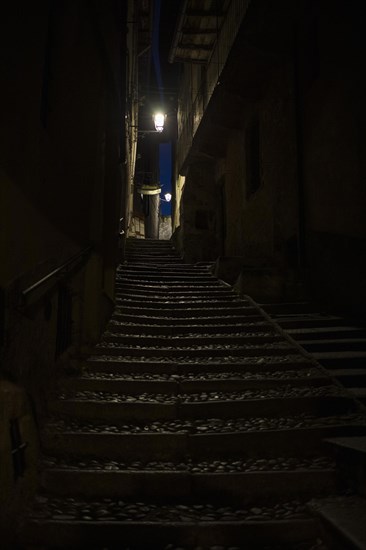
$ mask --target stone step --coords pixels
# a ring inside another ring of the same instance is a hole
[[[296,340],[300,345],[310,352],[325,352],[330,351],[331,353],[339,351],[364,351],[366,356],[366,338],[338,338],[336,339],[327,339],[305,340]]]
[[[206,286],[199,285],[187,287],[180,285],[176,288],[168,287],[166,285],[154,286],[143,285],[122,283],[116,282],[116,290],[121,296],[126,292],[149,296],[168,296],[173,299],[182,297],[183,298],[191,298],[193,299],[210,296],[214,297],[219,295],[228,296],[236,296],[230,288],[223,285],[219,285],[213,288],[212,287],[208,289]]]
[[[156,239],[150,238],[138,239],[131,237],[126,240],[126,247],[132,246],[143,246],[145,245],[149,247],[158,246],[174,246],[172,242],[172,241],[164,239]]]
[[[204,421],[196,419],[146,423],[139,424],[129,423],[119,426],[105,422],[101,424],[72,420],[50,419],[42,433],[42,448],[46,454],[67,455],[72,454],[130,461],[134,460],[180,462],[188,456],[194,460],[205,459],[215,456],[230,457],[245,454],[249,456],[263,455],[272,457],[289,456],[308,456],[312,453],[319,453],[321,449],[325,449],[324,438],[344,436],[366,436],[366,427],[364,417],[357,414],[321,417],[303,415],[271,418],[261,417],[222,419],[204,417]]]
[[[364,386],[366,383],[366,368],[343,368],[339,369],[329,369],[329,375],[338,379],[344,385],[348,387],[356,386]]]
[[[212,290],[218,290],[222,289],[229,290],[231,288],[223,286],[216,278],[200,277],[200,278],[192,276],[192,278],[185,277],[181,279],[175,276],[162,278],[144,277],[135,277],[121,276],[116,281],[116,288],[124,290],[127,286],[133,289],[142,289],[165,292],[176,291],[179,293],[183,291],[195,292],[193,291],[203,291],[209,292]]]
[[[283,302],[279,303],[260,303],[259,306],[267,313],[271,315],[281,315],[307,313],[307,314],[312,313],[318,309],[312,303],[308,302]]]
[[[172,274],[186,274],[186,273],[191,275],[196,274],[201,274],[206,275],[210,273],[208,267],[200,266],[195,265],[197,264],[179,264],[169,265],[169,263],[166,267],[159,265],[154,265],[151,261],[148,265],[134,264],[130,262],[117,269],[117,274],[122,273],[156,274],[162,273],[167,275]]]
[[[154,264],[150,261],[149,265],[134,264],[130,262],[117,270],[117,274],[121,273],[125,273],[154,274],[158,274],[162,273],[166,275],[173,275],[178,274],[185,275],[185,274],[192,275],[197,274],[208,275],[212,275],[210,267],[198,266],[194,264],[168,264],[165,266],[161,264]]]
[[[144,347],[171,346],[181,348],[192,346],[208,346],[225,345],[229,347],[232,345],[249,344],[260,344],[284,341],[283,336],[274,332],[261,332],[245,334],[245,333],[236,336],[228,334],[220,336],[216,335],[205,337],[203,335],[189,336],[181,335],[177,336],[173,335],[168,337],[153,335],[150,336],[142,334],[134,336],[111,332],[105,332],[101,343],[103,346],[103,342],[110,342],[118,344],[135,346],[137,344]]]
[[[112,317],[112,321],[117,321],[121,323],[130,322],[141,325],[165,325],[171,322],[178,326],[186,325],[192,328],[192,325],[199,324],[206,330],[208,325],[221,325],[237,323],[239,324],[244,323],[262,321],[264,317],[249,308],[247,309],[245,314],[219,315],[209,315],[205,316],[201,315],[180,316],[177,311],[175,316],[154,316],[141,313],[123,312],[124,313],[115,312]]]
[[[176,309],[199,310],[203,311],[215,309],[223,309],[236,310],[244,307],[248,307],[249,302],[234,299],[229,300],[220,298],[208,300],[193,300],[189,299],[176,301],[167,300],[163,301],[156,298],[152,301],[139,299],[138,298],[132,299],[125,296],[121,297],[117,297],[116,302],[117,308],[138,308],[141,310],[158,310]]]
[[[151,254],[155,252],[159,252],[164,254],[172,252],[176,252],[175,248],[172,243],[168,242],[147,242],[139,241],[138,243],[130,245],[128,242],[126,245],[126,252],[136,252],[143,251],[148,254]]]
[[[167,262],[172,257],[176,258],[181,263],[183,263],[181,257],[177,251],[172,248],[164,247],[166,248],[151,248],[150,250],[142,249],[133,249],[127,250],[125,256],[127,261],[130,261],[131,259],[135,259],[139,262],[142,257],[145,261],[146,258],[154,259],[157,257],[161,258]]]
[[[353,326],[334,326],[332,327],[315,327],[309,328],[287,329],[286,332],[291,336],[297,340],[301,340],[306,341],[308,340],[323,339],[348,338],[366,337],[366,331],[364,328]]]
[[[366,497],[366,436],[360,436],[358,437],[346,437],[330,438],[325,440],[332,447],[332,455],[334,455],[342,475],[342,482],[345,490],[360,494]]]
[[[157,250],[175,250],[174,244],[169,241],[159,240],[153,240],[147,239],[143,240],[139,239],[139,240],[135,242],[127,240],[126,245],[126,250],[139,250],[141,249],[150,251]]]
[[[145,265],[150,262],[156,264],[160,263],[166,265],[172,263],[176,263],[182,266],[182,259],[176,254],[174,252],[166,254],[158,251],[152,254],[148,254],[141,252],[131,252],[126,255],[126,261],[133,263],[140,262]]]
[[[353,393],[352,394],[356,396],[357,399],[365,404],[366,396],[366,387],[364,386],[362,387],[349,387],[349,391]]]
[[[190,358],[204,358],[213,356],[225,358],[246,356],[250,357],[268,354],[272,356],[278,356],[296,353],[297,349],[285,341],[282,342],[266,343],[258,345],[254,344],[240,345],[230,345],[230,347],[225,345],[210,345],[197,347],[159,346],[130,346],[108,342],[102,342],[93,349],[93,353],[96,355],[120,356],[127,355],[131,357],[154,357],[158,356],[161,360],[168,358],[174,359],[183,356]]]
[[[167,245],[163,246],[158,246],[150,245],[147,247],[143,246],[133,247],[127,246],[125,250],[126,256],[142,254],[150,256],[150,255],[159,254],[163,256],[174,254],[180,256],[176,249],[172,246]]]
[[[340,368],[340,365],[346,365],[353,368],[357,366],[364,367],[366,359],[366,351],[322,351],[318,352],[312,352],[313,357],[323,365],[329,368]]]
[[[332,548],[337,549],[366,550],[366,532],[365,528],[366,514],[366,499],[355,495],[350,496],[335,496],[323,499],[312,500],[310,507],[317,519],[321,521],[326,543]]]
[[[140,271],[132,273],[127,271],[126,272],[122,271],[117,274],[116,281],[121,282],[130,282],[135,283],[143,282],[161,284],[174,283],[179,284],[181,283],[186,284],[195,283],[197,282],[208,286],[213,283],[217,285],[217,280],[213,275],[207,274],[202,274],[204,275],[194,273],[192,274],[166,274],[163,272],[150,274],[146,274]]]
[[[290,415],[308,414],[313,415],[320,415],[352,412],[356,410],[356,404],[349,396],[342,395],[334,386],[328,387],[289,387],[284,388],[260,389],[244,390],[240,392],[221,393],[217,391],[209,393],[187,394],[150,394],[130,395],[115,393],[85,391],[75,392],[71,394],[62,394],[62,398],[49,402],[49,409],[52,413],[64,416],[72,416],[87,421],[109,421],[120,425],[126,422],[147,422],[153,420],[162,421],[190,419],[204,419],[208,416],[222,419],[233,418],[244,418],[253,416],[270,416],[274,418],[285,414]]]
[[[178,253],[174,250],[161,250],[158,249],[149,251],[143,250],[131,250],[126,252],[125,259],[128,262],[142,262],[146,265],[146,261],[150,261],[154,262],[158,259],[165,263],[167,263],[173,259],[181,264],[183,263],[182,259]]]
[[[287,316],[289,315],[279,316],[272,316],[276,323],[286,330],[288,329],[303,328],[310,328],[317,327],[315,328],[325,327],[329,328],[330,327],[339,326],[340,324],[344,324],[344,320],[340,317],[336,316],[313,315],[299,314],[300,315]]]
[[[102,355],[96,355],[91,357],[82,364],[90,371],[106,371],[114,373],[164,373],[184,375],[192,373],[208,373],[239,372],[256,373],[284,371],[314,367],[314,363],[303,356],[299,355],[287,355],[277,356],[267,355],[248,357],[231,357],[224,361],[218,361],[216,357],[205,358],[200,361],[196,358],[190,358],[186,357],[175,359],[156,357],[143,358],[138,357]]]
[[[144,308],[125,304],[121,305],[117,303],[115,310],[115,314],[124,313],[131,315],[135,313],[141,315],[148,315],[152,317],[161,317],[166,316],[178,318],[205,317],[209,317],[213,315],[217,317],[221,316],[225,317],[245,315],[259,315],[258,310],[254,307],[241,304],[236,307],[233,305],[220,307],[215,305],[209,307],[206,303],[204,307],[188,307],[184,308],[178,312],[176,307],[172,307],[164,309],[152,306],[153,307],[144,306]]]
[[[229,306],[233,303],[249,304],[248,302],[240,301],[231,294],[224,294],[220,293],[215,296],[185,296],[179,295],[172,297],[166,294],[138,294],[131,292],[125,292],[121,293],[117,291],[116,294],[116,302],[123,301],[129,302],[132,301],[138,302],[141,304],[148,303],[153,304],[158,303],[170,304],[170,307],[180,306],[181,307],[202,303],[206,305],[210,303],[213,305],[219,303],[227,303]]]
[[[223,460],[199,463],[172,463],[167,467],[166,463],[155,463],[154,467],[141,463],[136,467],[132,467],[116,461],[96,461],[80,460],[74,463],[67,461],[43,465],[42,486],[43,490],[54,495],[73,495],[77,486],[78,492],[88,497],[147,498],[162,498],[177,499],[182,498],[220,500],[222,504],[250,504],[253,499],[270,499],[274,497],[283,497],[286,486],[286,498],[303,498],[330,494],[337,489],[337,474],[335,468],[327,457],[323,457],[319,462],[299,458],[276,460],[262,459],[249,461],[249,469],[241,468]],[[246,464],[242,459],[238,464]]]
[[[59,382],[60,389],[69,390],[76,390],[110,392],[124,392],[129,394],[152,393],[171,393],[171,394],[220,391],[225,392],[238,392],[249,389],[268,388],[285,385],[294,386],[320,386],[329,384],[330,379],[316,369],[305,369],[298,371],[282,371],[268,372],[261,375],[249,373],[245,376],[241,373],[225,373],[220,377],[218,373],[199,375],[193,375],[189,378],[178,375],[161,375],[145,373],[140,375],[111,373],[101,371],[78,377],[70,377]]]
[[[192,335],[196,336],[207,334],[234,334],[241,331],[248,331],[249,333],[262,332],[267,332],[274,330],[273,325],[261,319],[259,321],[238,323],[238,324],[211,325],[205,326],[202,323],[194,325],[180,325],[173,323],[157,325],[149,325],[142,322],[139,324],[130,324],[116,321],[112,319],[108,325],[107,330],[112,332],[116,332],[120,331],[126,334],[133,334],[138,335],[140,334],[163,335],[171,336],[176,335]]]
[[[220,503],[213,505],[198,501],[181,503],[176,501],[166,503],[123,500],[119,498],[98,500],[92,499],[72,499],[42,496],[23,530],[23,540],[32,545],[42,544],[54,548],[72,548],[78,540],[78,548],[88,548],[93,545],[104,549],[106,545],[120,548],[121,541],[129,547],[150,548],[187,548],[229,546],[238,545],[257,549],[272,545],[279,544],[285,549],[287,544],[314,539],[318,536],[317,524],[305,509],[305,504],[300,501],[283,501],[276,504],[261,501],[253,503],[249,507],[222,506]]]
[[[137,250],[138,249],[130,249],[126,251],[125,257],[125,261],[129,262],[134,258],[138,263],[140,260],[140,258],[144,258],[148,257],[152,260],[157,257],[165,259],[169,261],[170,256],[179,259],[180,263],[183,263],[182,259],[178,252],[174,248],[164,247],[162,248],[154,248],[149,250],[141,248]]]

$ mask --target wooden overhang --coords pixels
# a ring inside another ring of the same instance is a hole
[[[184,0],[179,14],[171,48],[169,56],[169,62],[181,62],[205,64],[209,61],[216,43],[219,32],[230,0]]]

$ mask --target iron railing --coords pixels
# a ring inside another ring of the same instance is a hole
[[[80,268],[87,259],[92,251],[92,247],[88,246],[67,260],[62,264],[46,275],[25,289],[20,294],[20,306],[24,308],[36,303],[47,291],[65,278],[74,270]]]

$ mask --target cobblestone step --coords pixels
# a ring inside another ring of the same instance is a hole
[[[214,356],[223,358],[224,360],[230,357],[239,357],[244,356],[249,357],[267,354],[272,356],[285,355],[297,352],[297,348],[284,340],[276,342],[251,343],[238,345],[212,344],[192,346],[161,346],[125,345],[113,342],[102,342],[95,347],[94,352],[96,354],[107,355],[111,356],[115,355],[119,356],[124,354],[133,357],[151,357],[158,356],[163,360],[166,358],[178,358],[182,356],[197,358],[202,358]]]
[[[83,466],[61,466],[56,464],[51,467],[46,465],[42,479],[42,486],[55,495],[72,495],[75,485],[83,495],[90,497],[153,498],[158,494],[165,498],[188,498],[195,499],[220,498],[222,503],[250,504],[253,497],[267,499],[284,495],[284,487],[286,487],[286,498],[312,497],[332,493],[337,485],[337,475],[335,467],[311,468],[294,468],[290,467],[264,470],[252,468],[248,471],[228,471],[226,461],[219,461],[223,464],[215,469],[208,464],[205,468],[200,468],[200,464],[178,464],[178,472],[173,463],[171,468],[147,468],[142,464],[134,468],[120,468],[117,461],[110,461],[106,464]],[[80,460],[78,464],[86,464]]]
[[[203,298],[205,299],[210,296],[214,298],[219,297],[227,298],[229,296],[233,296],[237,298],[233,293],[224,286],[216,286],[211,291],[204,287],[194,289],[193,287],[185,288],[180,287],[168,289],[167,285],[157,287],[153,286],[116,283],[116,295],[120,297],[131,293],[146,297],[150,299],[155,299],[161,296],[165,297],[168,296],[171,300],[182,299],[190,299],[193,301]]]
[[[218,285],[217,279],[213,275],[207,274],[202,275],[200,274],[186,274],[182,275],[174,274],[164,274],[164,272],[156,274],[134,274],[127,272],[122,272],[117,275],[116,281],[122,283],[141,284],[148,283],[149,285],[154,284],[160,285],[165,284],[178,286],[178,285],[182,284],[187,286],[197,282],[209,286],[211,285],[216,286]]]
[[[101,355],[90,356],[88,360],[82,363],[85,366],[91,371],[97,371],[102,370],[110,372],[128,373],[126,372],[143,373],[149,372],[154,373],[189,374],[190,373],[221,373],[229,371],[234,372],[261,373],[263,372],[286,371],[290,369],[300,369],[314,366],[311,361],[298,354],[275,356],[262,354],[261,356],[246,357],[233,357],[225,358],[224,362],[214,357],[204,357],[199,360],[196,356],[191,358],[183,356],[178,358],[172,359],[168,357],[164,358],[158,356],[146,358],[125,356]]]
[[[135,545],[137,541],[143,541],[151,548],[172,548],[171,544],[193,548],[202,547],[215,548],[219,545],[233,545],[239,543],[246,546],[256,544],[258,548],[277,543],[281,546],[303,540],[315,539],[318,533],[316,523],[305,508],[305,504],[299,500],[274,504],[259,502],[249,507],[242,507],[213,505],[205,502],[160,504],[141,501],[125,501],[121,499],[100,500],[49,498],[40,496],[38,505],[31,520],[27,526],[27,541],[34,544],[38,542],[40,529],[45,543],[53,542],[53,547],[68,548],[78,541],[79,547],[89,546],[91,542],[104,548],[106,544],[118,545],[122,540],[125,545]]]
[[[300,369],[296,371],[284,371],[266,372],[262,374],[226,372],[218,373],[191,374],[189,378],[187,375],[157,374],[143,373],[139,375],[104,372],[91,372],[87,375],[61,380],[59,386],[66,390],[75,390],[116,392],[133,394],[146,393],[172,393],[170,394],[221,391],[221,392],[240,391],[256,388],[270,388],[283,385],[298,386],[322,386],[330,383],[330,379],[315,369]]]
[[[165,266],[160,264],[156,265],[150,264],[145,266],[137,263],[135,264],[130,262],[121,268],[117,270],[117,273],[134,273],[138,272],[145,275],[149,274],[153,275],[154,274],[174,275],[176,273],[182,275],[192,275],[196,274],[207,275],[211,275],[211,270],[207,267],[199,266],[195,264],[168,264]]]
[[[234,324],[232,323],[205,325],[202,324],[180,325],[170,320],[169,324],[165,324],[157,325],[140,323],[124,323],[112,318],[106,330],[114,332],[120,331],[129,334],[140,335],[138,334],[163,335],[174,336],[192,334],[190,335],[219,334],[235,334],[240,331],[248,331],[249,333],[258,332],[264,332],[273,330],[273,325],[262,319],[255,321],[248,321]]]
[[[121,314],[143,316],[151,315],[151,318],[162,317],[179,319],[184,318],[201,318],[214,317],[223,318],[227,317],[235,319],[239,316],[258,315],[256,308],[242,304],[236,307],[234,307],[231,303],[229,307],[212,305],[212,307],[204,306],[206,307],[187,307],[179,311],[174,307],[163,309],[156,307],[149,307],[149,303],[143,310],[140,306],[135,307],[126,304],[120,305],[117,303],[115,311],[116,315]]]
[[[169,317],[165,312],[160,316],[155,316],[146,311],[136,310],[127,313],[125,308],[123,313],[117,311],[113,314],[112,319],[114,321],[119,321],[120,323],[129,322],[141,324],[161,325],[165,325],[171,322],[175,325],[185,325],[191,327],[194,325],[199,324],[203,327],[211,324],[213,325],[238,324],[252,322],[262,322],[264,318],[249,307],[244,315],[243,312],[230,315],[216,315],[214,314],[206,316],[192,314],[191,312],[184,317],[179,315],[179,311],[177,311]]]
[[[254,456],[262,455],[267,456],[307,456],[324,448],[323,439],[331,437],[354,436],[362,436],[366,434],[366,425],[362,414],[340,415],[319,417],[304,415],[274,418],[266,417],[259,417],[227,419],[207,418],[203,421],[199,420],[158,421],[140,424],[128,423],[120,425],[105,423],[99,424],[56,418],[47,424],[42,435],[42,443],[45,453],[67,455],[71,451],[75,454],[113,459],[132,460],[155,460],[181,462],[188,456],[194,459],[206,459],[213,456],[231,457],[243,454]]]
[[[62,394],[62,398],[50,402],[49,410],[57,414],[72,416],[87,420],[106,420],[118,423],[126,421],[135,421],[193,419],[210,417],[227,418],[244,418],[252,415],[277,417],[286,414],[303,414],[323,415],[330,412],[337,413],[344,413],[356,410],[354,402],[348,395],[342,395],[340,391],[323,387],[305,387],[292,388],[286,387],[256,390],[252,389],[222,394],[215,392],[179,395],[165,394],[145,394],[133,395],[103,392],[83,391],[77,392],[73,395]]]
[[[168,300],[162,301],[157,299],[151,300],[132,299],[125,296],[122,299],[117,296],[116,303],[119,308],[143,308],[147,310],[153,310],[158,309],[162,310],[162,314],[166,309],[183,309],[194,310],[198,309],[204,311],[208,308],[210,310],[214,308],[222,309],[222,308],[231,310],[234,309],[239,309],[243,307],[248,307],[248,302],[236,299],[234,297],[230,300],[214,299],[204,301],[192,300],[177,300],[173,301]]]
[[[282,335],[271,332],[243,333],[242,335],[234,336],[229,334],[220,336],[214,334],[211,336],[196,335],[195,337],[182,335],[176,336],[163,337],[155,335],[150,336],[142,334],[134,336],[111,332],[104,333],[102,342],[110,342],[123,345],[137,345],[147,347],[151,346],[155,347],[176,346],[180,348],[192,346],[194,349],[198,346],[210,346],[214,345],[218,347],[224,345],[230,347],[230,345],[261,344],[285,341]]]
[[[126,289],[140,289],[146,291],[161,292],[168,292],[172,291],[176,294],[186,293],[187,295],[194,294],[193,289],[194,290],[199,291],[203,290],[207,292],[211,288],[216,291],[220,291],[220,289],[226,290],[219,282],[214,280],[207,282],[192,281],[192,283],[188,282],[159,281],[137,280],[132,281],[132,280],[125,279],[121,280],[116,284],[116,288],[124,291]],[[198,295],[198,292],[194,293]]]

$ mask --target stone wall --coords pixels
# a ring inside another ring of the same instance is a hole
[[[365,3],[356,1],[344,10],[344,3],[338,0],[334,2],[321,2],[302,22],[299,30],[298,49],[299,77],[302,92],[301,99],[301,121],[303,136],[303,159],[304,193],[303,212],[306,235],[306,259],[313,291],[321,293],[328,302],[350,308],[354,311],[365,311],[366,303],[365,284],[366,212],[366,146],[364,137],[366,126],[366,110],[365,106],[366,78],[363,68],[366,49],[366,40],[362,23]]]
[[[186,261],[191,262],[215,260],[219,253],[219,243],[217,234],[218,228],[219,197],[217,188],[214,181],[213,164],[206,162],[197,162],[190,165],[185,181],[180,207],[181,219],[179,241]]]
[[[160,215],[159,220],[159,239],[162,240],[170,240],[170,239],[172,235],[172,217],[170,216],[164,216]]]
[[[119,223],[126,183],[121,162],[124,146],[121,135],[125,118],[122,113],[121,80],[126,55],[120,45],[125,41],[122,3],[49,2],[41,0],[36,7],[29,4],[7,6],[0,35],[2,59],[0,158],[0,287],[2,328],[0,346],[0,431],[2,435],[0,451],[1,474],[0,509],[16,510],[23,493],[23,480],[14,488],[12,469],[9,465],[9,420],[18,420],[24,437],[30,440],[32,413],[39,423],[46,409],[47,396],[62,368],[68,364],[70,355],[77,356],[97,340],[110,315],[114,299],[115,270],[119,257]],[[66,263],[69,268],[49,279],[25,301],[22,292]],[[27,446],[25,478],[33,478],[36,474],[32,448]],[[59,319],[63,297],[71,317],[64,337]],[[79,264],[70,266],[67,261],[90,246],[92,250]]]

